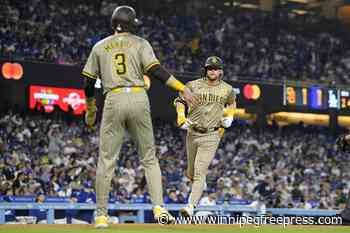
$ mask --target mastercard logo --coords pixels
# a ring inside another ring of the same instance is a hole
[[[18,80],[22,78],[23,74],[23,68],[21,64],[17,63],[11,63],[7,62],[2,65],[2,74],[5,79],[11,79]]]
[[[252,85],[248,84],[244,86],[243,91],[244,97],[249,100],[255,100],[259,99],[261,95],[261,91],[259,86],[257,85]]]

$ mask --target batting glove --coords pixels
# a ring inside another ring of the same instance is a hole
[[[178,127],[185,130],[188,130],[189,128],[192,124],[192,122],[188,119],[186,117],[184,113],[180,112],[179,114],[178,112],[177,123]]]
[[[95,124],[96,118],[97,107],[96,106],[96,99],[92,97],[86,99],[86,107],[87,105],[85,116],[85,121],[86,125],[90,128],[91,127]]]
[[[177,120],[177,126],[179,127],[185,123],[187,119],[184,113],[178,113]]]
[[[179,127],[184,130],[188,130],[193,123],[188,119],[186,119],[185,123],[184,123]]]
[[[227,116],[229,117],[223,117],[221,120],[221,126],[225,128],[229,128],[232,124],[233,120],[233,117],[231,116]]]

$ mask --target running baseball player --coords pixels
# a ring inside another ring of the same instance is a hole
[[[85,116],[85,121],[88,127],[93,126],[96,120],[96,102],[94,96],[94,87],[96,79],[100,78],[104,89],[105,99],[102,120],[100,130],[99,156],[97,168],[96,181],[97,206],[95,224],[96,228],[108,228],[108,212],[107,205],[112,176],[123,140],[124,132],[128,131],[136,143],[141,162],[145,169],[146,178],[151,199],[154,206],[153,211],[156,220],[160,216],[168,215],[170,222],[174,219],[163,206],[163,197],[161,179],[161,173],[158,160],[155,154],[155,147],[149,100],[145,90],[144,73],[163,82],[174,90],[179,91],[187,103],[195,105],[198,101],[189,89],[160,65],[149,42],[133,34],[133,30],[139,23],[134,9],[129,6],[120,6],[115,9],[111,18],[111,24],[115,33],[100,41],[93,47],[81,75],[85,80],[85,94],[87,98],[87,108]]]
[[[199,97],[199,104],[196,106],[188,106],[184,100],[182,94],[175,100],[177,115],[177,123],[180,128],[188,130],[186,138],[187,162],[187,168],[186,175],[192,182],[192,190],[189,197],[188,205],[180,210],[181,215],[188,217],[193,215],[193,212],[201,197],[205,183],[208,168],[215,155],[220,139],[220,127],[229,128],[233,122],[234,110],[236,106],[235,101],[235,94],[232,86],[222,80],[223,72],[223,61],[218,57],[212,56],[206,59],[204,70],[205,74],[204,77],[187,83],[186,85],[193,93]],[[226,107],[225,114],[224,114],[224,107]],[[185,113],[187,109],[187,117]]]

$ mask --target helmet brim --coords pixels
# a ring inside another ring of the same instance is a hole
[[[210,68],[219,69],[223,69],[223,65],[217,65],[210,64],[203,66],[207,69],[212,69]]]

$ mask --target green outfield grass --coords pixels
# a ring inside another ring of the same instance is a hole
[[[291,225],[284,228],[280,225],[265,225],[258,227],[250,225],[241,227],[238,225],[179,225],[163,226],[152,224],[121,224],[117,225],[113,225],[107,229],[99,230],[101,229],[94,229],[92,225],[0,225],[0,233],[74,233],[98,233],[138,233],[142,232],[149,233],[229,233],[233,232],[246,233],[295,233],[299,232],[308,233],[319,233],[350,233],[350,227],[346,226],[291,226]]]

